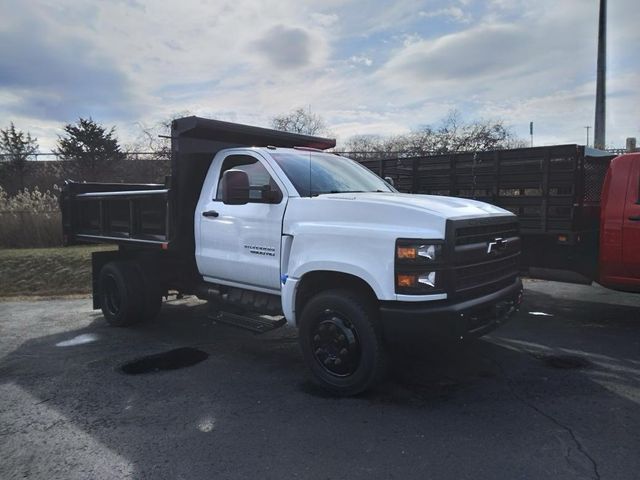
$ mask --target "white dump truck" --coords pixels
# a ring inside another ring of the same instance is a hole
[[[156,317],[169,290],[210,300],[215,320],[261,333],[287,324],[298,329],[301,349],[308,367],[322,387],[338,395],[353,395],[368,389],[383,378],[387,363],[387,343],[405,338],[464,338],[483,335],[507,319],[519,306],[523,287],[517,273],[520,245],[517,216],[498,207],[468,199],[398,193],[391,184],[350,159],[323,151],[336,145],[334,140],[188,116],[172,122],[172,172],[164,184],[110,184],[66,182],[61,198],[64,238],[67,245],[90,242],[118,244],[119,250],[93,253],[93,301],[111,325],[124,326]]]

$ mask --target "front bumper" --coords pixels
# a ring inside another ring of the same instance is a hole
[[[518,278],[513,284],[500,290],[478,298],[453,303],[449,300],[433,302],[421,302],[417,303],[403,302],[383,302],[380,307],[380,311],[384,334],[387,340],[411,338],[431,338],[438,337],[463,339],[481,336],[493,330],[506,321],[517,311],[522,299],[522,281]]]

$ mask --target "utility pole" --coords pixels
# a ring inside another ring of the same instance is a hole
[[[600,0],[598,31],[597,70],[596,99],[594,133],[594,148],[604,149],[606,144],[605,119],[606,121],[606,32],[607,0]]]
[[[587,126],[583,127],[586,129],[586,147],[590,146],[589,145],[589,131],[591,127],[592,126]]]

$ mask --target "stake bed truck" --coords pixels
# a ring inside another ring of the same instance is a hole
[[[520,243],[517,217],[504,209],[477,201],[450,197],[403,194],[364,167],[344,157],[322,151],[336,145],[333,140],[187,116],[172,123],[172,173],[163,185],[76,183],[68,181],[62,192],[63,230],[66,245],[91,242],[118,244],[119,250],[93,253],[93,301],[111,325],[124,326],[155,317],[168,290],[197,296],[210,302],[215,320],[262,333],[286,324],[297,327],[304,360],[320,385],[338,395],[355,395],[383,379],[389,342],[419,336],[425,339],[440,337],[461,339],[482,335],[497,327],[518,308],[523,290],[518,274]]]

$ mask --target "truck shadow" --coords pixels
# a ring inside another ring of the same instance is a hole
[[[294,330],[284,329],[258,336],[208,321],[205,305],[166,304],[156,322],[129,329],[109,328],[98,315],[84,328],[30,339],[0,361],[0,383],[9,388],[17,413],[3,415],[2,441],[29,444],[32,457],[23,457],[33,474],[32,458],[47,449],[45,437],[55,438],[68,447],[70,456],[82,448],[75,439],[87,436],[121,460],[122,473],[138,478],[210,478],[223,473],[246,477],[262,471],[266,465],[275,469],[295,465],[295,472],[321,467],[323,458],[333,458],[322,466],[327,477],[367,458],[373,463],[383,447],[377,439],[384,438],[388,444],[406,445],[416,435],[428,436],[430,427],[448,432],[428,453],[437,456],[457,448],[457,442],[476,429],[485,429],[486,435],[515,435],[518,430],[532,429],[545,436],[549,422],[538,410],[562,417],[563,424],[578,424],[589,408],[614,408],[619,414],[613,419],[593,419],[593,429],[603,422],[631,449],[638,448],[640,420],[634,395],[640,390],[640,353],[637,348],[640,329],[637,309],[573,301],[570,316],[546,294],[529,294],[520,314],[491,337],[464,344],[419,344],[394,353],[394,364],[389,382],[357,398],[329,398],[307,379]],[[134,359],[187,346],[209,356],[186,368],[130,376],[122,372],[121,367]],[[104,464],[90,457],[76,460],[90,478],[103,475]],[[412,465],[395,453],[383,454],[400,476]],[[291,445],[314,445],[314,449],[299,457],[278,449],[283,441]],[[576,364],[549,361],[553,357],[584,358]],[[550,316],[540,317],[527,314],[544,306]],[[362,452],[357,445],[370,445]]]

